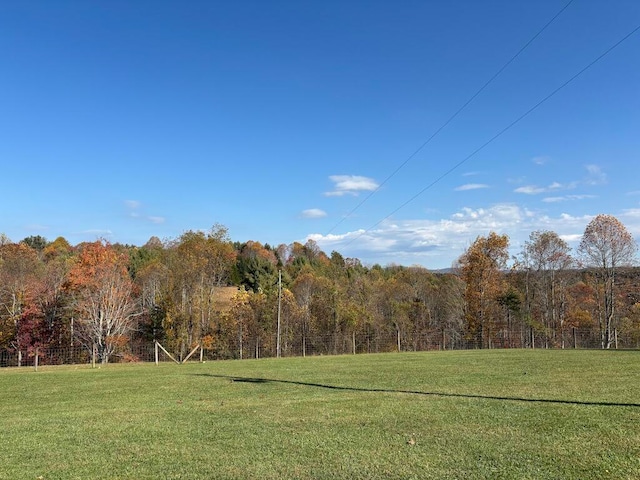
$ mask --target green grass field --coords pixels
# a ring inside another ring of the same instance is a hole
[[[204,364],[111,365],[98,369],[79,366],[0,370],[0,479],[301,479],[388,479],[640,479],[640,351],[597,351],[489,350],[208,362]]]

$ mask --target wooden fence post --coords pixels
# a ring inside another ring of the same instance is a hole
[[[162,349],[164,353],[176,363],[179,364],[181,363],[173,357],[159,342],[156,342],[159,348]]]
[[[181,363],[185,363],[200,347],[200,345],[197,345],[181,362]]]

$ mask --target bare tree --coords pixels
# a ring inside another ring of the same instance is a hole
[[[597,289],[602,291],[602,298],[598,316],[601,338],[601,348],[610,348],[614,340],[613,324],[616,313],[615,303],[616,280],[616,272],[618,268],[632,264],[637,250],[637,245],[633,237],[618,219],[610,215],[601,214],[595,217],[587,226],[579,247],[579,251],[586,265],[594,268],[597,281]]]

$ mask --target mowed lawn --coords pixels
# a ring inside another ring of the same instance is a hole
[[[184,364],[143,364],[109,365],[96,370],[86,366],[41,367],[38,372],[26,368],[0,370],[0,478],[5,479],[377,479],[640,479],[640,351],[608,351],[480,350],[464,351],[226,361]]]

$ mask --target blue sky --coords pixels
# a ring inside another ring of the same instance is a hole
[[[600,212],[615,215],[640,239],[640,32],[635,33],[555,95],[476,154],[471,154],[639,25],[640,3],[635,0],[575,0],[494,80],[430,142],[423,144],[555,15],[569,0],[519,1],[159,1],[32,1],[0,2],[0,155],[3,183],[0,230],[15,242],[30,235],[63,236],[73,244],[100,238],[141,246],[152,236],[175,239],[186,230],[208,230],[215,222],[227,226],[232,240],[277,244],[314,239],[325,252],[336,251],[364,262],[447,268],[479,234],[507,233],[515,255],[533,230],[553,230],[575,247],[589,220]]]

